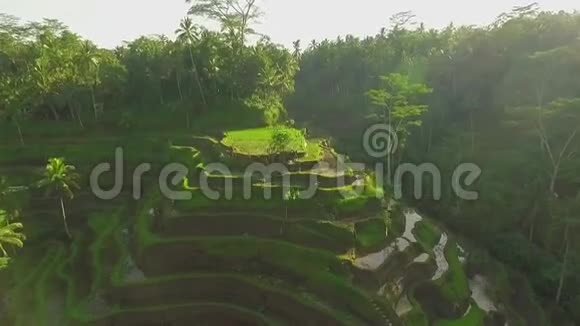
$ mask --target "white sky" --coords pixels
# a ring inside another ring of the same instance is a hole
[[[457,24],[486,24],[491,22],[502,12],[509,11],[513,6],[529,4],[532,0],[482,0],[478,1],[458,0],[403,0],[399,1],[377,0],[259,0],[266,15],[256,30],[270,36],[275,42],[290,46],[294,40],[301,39],[304,46],[313,39],[335,38],[340,35],[352,34],[359,36],[376,34],[381,27],[388,25],[389,17],[398,12],[411,10],[429,27],[443,27],[452,21]],[[123,40],[132,40],[142,35],[155,34],[165,34],[171,37],[181,18],[185,17],[188,7],[184,0],[0,0],[0,11],[19,17],[26,21],[47,18],[55,18],[61,20],[74,31],[104,47],[114,47],[121,44]],[[580,2],[576,0],[538,0],[542,8],[552,10],[580,10]]]

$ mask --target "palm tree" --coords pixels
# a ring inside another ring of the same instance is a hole
[[[68,227],[64,202],[65,198],[70,199],[74,199],[74,189],[80,189],[78,182],[80,177],[74,166],[66,164],[64,158],[51,158],[48,162],[42,178],[39,182],[39,187],[46,188],[46,194],[47,196],[53,193],[56,193],[59,199],[61,208],[64,226],[67,236],[72,240],[72,236]]]
[[[192,49],[193,43],[196,38],[197,32],[197,26],[194,25],[191,19],[187,17],[182,20],[179,27],[175,32],[177,36],[178,41],[188,45],[188,47],[192,68],[192,73],[196,81],[202,100],[204,106],[204,110],[207,110],[207,104],[202,86],[197,68],[195,62],[193,55]]]
[[[293,56],[296,58],[300,58],[301,54],[301,40],[297,39],[299,40],[294,41],[293,44]]]
[[[176,80],[177,89],[180,103],[184,103],[184,94],[182,84],[183,80],[182,79],[183,72],[186,71],[182,54],[183,54],[184,47],[182,43],[178,42],[171,42],[168,51],[169,63],[172,66],[173,74]],[[186,127],[190,128],[191,125],[190,120],[190,110],[185,109]],[[181,109],[183,106],[180,106]]]
[[[300,193],[299,189],[295,188],[291,188],[286,192],[284,193],[285,211],[285,218],[281,226],[280,233],[281,237],[284,233],[285,225],[287,223],[288,217],[288,206],[291,201],[295,201],[300,198],[299,197]]]
[[[95,92],[95,88],[99,83],[99,55],[96,46],[89,41],[86,41],[82,44],[80,52],[77,59],[79,64],[82,68],[84,83],[90,88],[92,104],[94,114],[96,120],[97,118],[97,106]]]
[[[7,212],[0,210],[0,253],[4,259],[4,263],[6,263],[6,260],[9,256],[4,246],[7,244],[22,248],[24,244],[24,240],[26,239],[25,235],[20,232],[23,227],[22,223],[10,223]]]

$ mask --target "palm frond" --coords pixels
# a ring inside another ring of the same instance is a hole
[[[6,225],[0,228],[0,251],[2,252],[3,256],[7,256],[7,254],[3,244],[9,244],[21,248],[24,246],[24,240],[26,240],[26,236],[22,233],[18,232],[24,227],[21,223],[14,223]]]
[[[47,197],[56,191],[61,196],[71,199],[75,196],[73,190],[81,189],[78,183],[80,176],[76,171],[76,167],[72,165],[68,165],[63,158],[52,158],[49,159],[44,172],[43,177],[36,185],[40,188],[46,188],[45,197]]]

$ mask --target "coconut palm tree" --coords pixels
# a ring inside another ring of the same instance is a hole
[[[0,253],[3,258],[7,258],[9,257],[5,247],[6,244],[15,246],[19,248],[22,248],[24,244],[24,240],[26,239],[25,235],[20,232],[23,227],[22,223],[10,223],[9,220],[8,213],[0,209]],[[7,261],[4,259],[4,265]]]
[[[280,231],[280,235],[282,236],[283,235],[285,230],[285,226],[288,220],[288,206],[290,202],[295,201],[299,199],[300,193],[299,189],[295,188],[290,188],[289,190],[284,193],[285,213],[285,218],[281,226]]]
[[[96,86],[100,83],[99,76],[99,55],[97,47],[89,41],[82,42],[81,48],[78,54],[77,63],[81,68],[83,75],[84,83],[90,90],[94,116],[97,120],[97,105],[96,101],[95,90]]]
[[[46,195],[48,196],[54,193],[58,196],[60,203],[64,226],[67,236],[71,239],[73,239],[68,226],[64,201],[65,198],[70,199],[74,199],[74,190],[80,189],[78,182],[80,177],[73,165],[67,165],[63,158],[50,158],[44,172],[43,177],[39,182],[39,187],[46,188]]]
[[[175,32],[177,36],[177,40],[182,43],[187,45],[189,52],[192,68],[192,73],[197,84],[202,100],[204,106],[204,110],[207,110],[207,104],[204,93],[195,61],[193,55],[192,47],[195,39],[197,38],[197,26],[193,24],[192,20],[189,18],[184,18],[181,22],[179,28]]]

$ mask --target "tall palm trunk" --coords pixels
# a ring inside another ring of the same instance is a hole
[[[67,221],[65,208],[64,203],[62,196],[60,198],[61,209],[62,211],[63,222],[65,230],[66,233],[69,239],[72,239],[72,236],[69,229]]]
[[[14,118],[14,122],[18,132],[19,136],[20,143],[23,147],[25,145],[23,136],[20,124],[17,118]]]
[[[181,79],[180,74],[176,72],[176,81],[178,90],[179,98],[180,96],[180,101],[183,102],[183,94],[181,84]]]
[[[72,100],[69,100],[68,103],[69,112],[72,120],[77,120],[81,129],[84,129],[84,125],[82,119],[80,115],[80,111],[77,106],[76,106]]]
[[[528,219],[530,222],[531,223],[529,231],[529,242],[533,242],[535,232],[536,218],[538,212],[539,206],[538,202],[536,201],[534,201],[534,205],[532,210]]]
[[[165,105],[165,100],[163,92],[163,82],[161,78],[159,80],[159,93],[160,103],[161,105]]]
[[[569,225],[566,225],[565,232],[565,248],[564,259],[561,273],[559,283],[558,289],[556,297],[556,304],[559,304],[560,302],[563,290],[565,278],[567,272],[567,268],[569,251]]]
[[[190,44],[189,49],[190,59],[191,61],[193,73],[198,87],[204,108],[204,111],[207,111],[208,108],[204,93],[199,76],[198,72],[193,55],[192,49]]]
[[[180,99],[180,103],[183,103],[184,98],[181,84],[181,77],[179,73],[177,71],[176,73],[176,80],[178,91],[178,92]],[[189,110],[186,110],[185,115],[186,113],[186,127],[189,128],[190,128],[190,119]]]
[[[79,124],[81,127],[81,129],[84,129],[84,123],[82,119],[81,112],[81,108],[80,104],[76,104],[78,105],[75,105],[75,110]]]
[[[67,104],[66,104],[68,108],[70,116],[73,121],[77,119],[76,115],[74,111],[74,109],[72,105],[72,101],[69,100]]]
[[[60,120],[60,117],[54,104],[50,104],[49,107],[52,113],[55,120],[58,121]]]
[[[95,94],[94,85],[91,85],[90,89],[91,93],[91,97],[93,109],[95,120],[97,120],[98,119],[96,103],[96,98]]]

